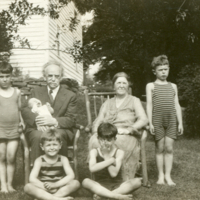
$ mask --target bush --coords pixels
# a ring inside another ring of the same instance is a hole
[[[188,65],[183,68],[179,75],[178,84],[179,91],[180,101],[186,108],[184,114],[185,133],[186,135],[191,137],[200,136],[200,66],[196,64],[191,64],[193,65]]]

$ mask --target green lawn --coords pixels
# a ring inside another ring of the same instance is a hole
[[[174,164],[173,168],[172,175],[173,180],[178,184],[174,187],[164,186],[160,186],[155,184],[157,177],[157,172],[155,162],[155,147],[153,139],[150,135],[148,138],[146,147],[147,151],[147,159],[149,179],[152,184],[151,188],[142,187],[134,193],[134,199],[139,200],[170,200],[168,199],[177,200],[196,200],[200,199],[199,185],[200,169],[199,165],[200,161],[200,140],[198,139],[189,140],[182,137],[178,139],[175,143],[174,154]],[[15,178],[14,185],[17,190],[17,192],[13,194],[0,194],[0,200],[31,200],[31,198],[24,194],[23,189],[23,184],[24,176],[22,168],[22,152],[20,147],[17,156],[17,166]],[[89,176],[89,172],[86,164],[87,148],[88,137],[83,131],[79,141],[79,152],[78,156],[79,164],[79,171],[80,181]],[[78,109],[79,113],[77,117],[78,123],[86,125],[86,113],[84,109],[83,102],[83,98],[80,98],[78,105]],[[75,200],[91,200],[91,193],[81,188],[75,194]]]

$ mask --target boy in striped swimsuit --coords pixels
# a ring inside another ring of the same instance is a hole
[[[30,183],[26,184],[24,189],[27,194],[35,198],[43,200],[51,199],[52,200],[70,200],[74,198],[67,196],[71,193],[75,191],[80,187],[80,183],[76,180],[74,180],[75,175],[68,161],[67,157],[58,154],[62,144],[60,136],[55,129],[51,129],[41,134],[41,141],[40,145],[45,154],[41,156],[36,159],[32,170],[29,179]]]
[[[173,145],[174,141],[177,137],[177,130],[179,135],[183,135],[183,128],[181,110],[178,99],[178,95],[177,88],[176,84],[171,83],[166,81],[169,73],[169,62],[167,56],[163,55],[157,56],[159,57],[154,57],[152,63],[151,62],[153,72],[156,76],[156,82],[148,83],[146,87],[147,105],[147,113],[149,121],[150,133],[155,136],[156,150],[156,160],[158,171],[158,179],[157,184],[165,184],[166,180],[166,183],[171,186],[176,184],[172,181],[171,176],[171,172],[173,161]],[[164,171],[164,165],[165,167],[165,174]]]

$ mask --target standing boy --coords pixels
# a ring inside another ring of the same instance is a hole
[[[181,110],[178,99],[178,94],[176,85],[167,81],[167,78],[169,74],[169,64],[167,56],[162,55],[153,58],[152,64],[152,70],[156,77],[156,82],[148,83],[146,87],[147,103],[147,113],[149,121],[150,133],[155,136],[156,148],[156,160],[158,171],[158,179],[157,184],[164,184],[166,180],[168,185],[175,185],[171,178],[171,172],[173,161],[173,145],[174,141],[177,137],[177,129],[179,134],[179,135],[183,134],[183,128]],[[165,174],[164,171],[164,165],[165,167]]]

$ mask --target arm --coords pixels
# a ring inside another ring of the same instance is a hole
[[[99,112],[98,116],[93,123],[92,129],[92,133],[96,133],[97,131],[98,126],[102,123],[105,116],[107,105],[107,101],[105,101],[102,105]]]
[[[133,125],[133,129],[134,129],[138,130],[143,128],[143,127],[147,125],[148,121],[147,117],[142,105],[140,100],[137,97],[134,102],[135,115],[136,115],[137,120]]]
[[[96,149],[92,149],[90,152],[89,167],[90,172],[94,173],[95,172],[99,171],[113,164],[114,162],[115,164],[115,159],[112,157],[108,159],[98,163],[96,161],[97,154],[97,150]]]
[[[117,152],[115,162],[115,167],[114,165],[110,165],[108,168],[109,173],[113,178],[117,176],[121,167],[124,156],[124,152],[123,151],[119,149],[118,151],[117,149]]]
[[[146,89],[146,95],[147,101],[146,99],[147,105],[147,114],[149,122],[150,133],[153,135],[155,135],[154,132],[154,127],[152,123],[152,112],[153,108],[152,101],[152,93],[154,85],[152,83],[148,83],[150,84],[147,84]]]
[[[21,114],[21,93],[19,89],[17,89],[18,99],[18,105],[19,115],[20,123],[19,121],[19,126],[22,126],[24,130],[25,127],[24,122],[24,121]]]
[[[45,183],[46,185],[44,186],[48,185],[47,187],[49,189],[53,189],[59,188],[65,185],[75,178],[74,172],[73,171],[71,167],[67,158],[68,157],[62,156],[61,155],[61,159],[63,166],[66,176],[60,180],[54,183]],[[48,186],[51,187],[49,188],[48,187]]]
[[[44,183],[39,180],[38,178],[41,166],[41,162],[42,162],[40,158],[40,157],[35,160],[33,168],[30,174],[30,178],[29,179],[30,183],[31,183],[37,186],[38,187],[42,188],[42,189],[46,190],[44,187]]]
[[[178,93],[177,86],[174,84],[172,84],[173,87],[175,91],[175,106],[176,112],[178,123],[178,129],[179,135],[182,135],[183,134],[183,130],[182,115],[181,109],[178,98]]]

